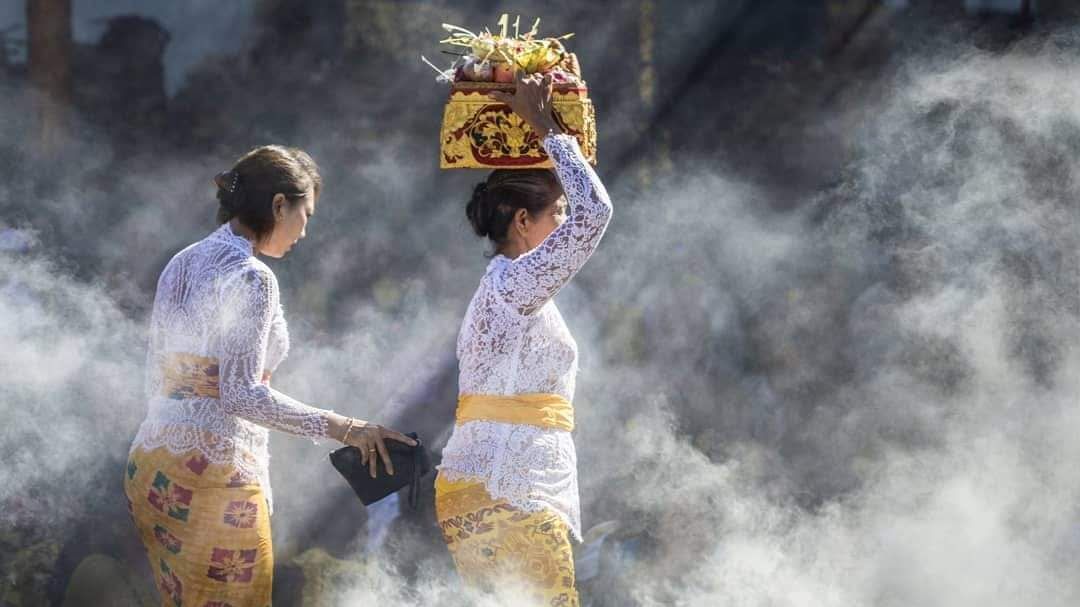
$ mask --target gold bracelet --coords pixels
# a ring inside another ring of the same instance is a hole
[[[355,423],[355,419],[351,417],[347,419],[345,430],[342,437],[341,442],[346,444],[350,433]]]

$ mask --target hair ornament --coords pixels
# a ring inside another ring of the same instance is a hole
[[[232,170],[227,170],[216,175],[214,179],[215,184],[221,189],[231,194],[235,194],[239,187],[239,172]]]

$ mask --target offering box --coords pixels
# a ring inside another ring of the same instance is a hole
[[[444,112],[441,131],[440,167],[446,169],[453,168],[508,169],[549,168],[553,166],[542,146],[539,136],[506,105],[490,98],[489,93],[493,91],[513,92],[515,85],[511,83],[458,81],[453,83]],[[555,119],[565,132],[576,137],[585,156],[592,164],[596,165],[596,134],[595,111],[584,82],[554,83],[552,98]]]

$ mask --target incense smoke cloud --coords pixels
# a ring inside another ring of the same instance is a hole
[[[774,217],[742,188],[709,175],[632,206],[605,251],[596,292],[626,302],[659,325],[654,354],[584,373],[587,404],[604,409],[583,423],[585,491],[607,490],[600,498],[644,514],[658,545],[652,557],[625,579],[637,604],[678,603],[848,605],[1071,604],[1078,596],[1077,476],[1070,471],[1078,419],[1076,408],[1076,181],[1071,159],[1077,152],[1080,93],[1064,53],[1049,47],[1001,56],[968,55],[938,66],[915,62],[894,82],[896,94],[859,133],[858,153],[844,183],[795,214]],[[677,402],[710,431],[689,430],[699,441],[686,440],[656,403]],[[745,367],[749,351],[772,364],[761,374]]]
[[[841,183],[790,211],[774,211],[771,184],[746,183],[706,163],[685,162],[678,178],[639,193],[611,183],[617,209],[607,240],[581,276],[560,297],[560,305],[582,348],[578,436],[586,527],[614,520],[616,576],[583,582],[591,604],[1073,605],[1079,596],[1080,530],[1076,526],[1080,481],[1070,465],[1078,456],[1077,382],[1077,177],[1072,159],[1080,149],[1080,89],[1069,51],[1050,46],[997,56],[969,53],[930,63],[915,59],[885,87],[894,95],[860,111],[853,158]],[[172,251],[210,227],[205,180],[228,158],[180,158],[122,176],[116,188],[141,207],[108,227],[107,237],[73,237],[93,161],[68,171],[56,192],[35,202],[53,232],[69,236],[63,254],[85,250],[99,273],[80,277],[34,237],[35,213],[4,237],[22,244],[0,253],[0,311],[3,435],[0,504],[26,494],[32,501],[0,520],[75,529],[92,499],[120,501],[119,484],[96,486],[95,469],[120,461],[142,413],[141,389],[146,280]],[[460,214],[463,178],[442,189],[391,159],[359,166],[341,159],[323,142],[328,191],[309,238],[279,270],[294,338],[293,352],[274,384],[306,401],[362,416],[385,415],[402,391],[439,373],[447,365],[457,324],[485,263]],[[437,528],[394,529],[374,553],[352,544],[358,561],[311,561],[314,568],[342,567],[313,602],[366,604],[378,600],[421,605],[459,599]],[[301,543],[307,526],[350,522],[317,518],[361,511],[342,499],[320,447],[274,436],[275,540],[281,550]],[[409,553],[424,555],[407,588],[402,576]],[[6,208],[25,192],[11,183],[0,190]],[[402,140],[403,157],[426,150],[421,143]],[[340,318],[332,334],[315,318]],[[4,135],[19,132],[13,121],[0,120]],[[372,142],[358,156],[377,158]]]

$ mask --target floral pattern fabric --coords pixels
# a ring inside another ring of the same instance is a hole
[[[216,607],[269,606],[271,597],[273,562],[269,517],[264,494],[258,484],[237,482],[236,470],[230,466],[212,463],[198,451],[176,455],[164,447],[152,450],[136,449],[131,452],[123,477],[130,512],[148,554],[163,607]]]

